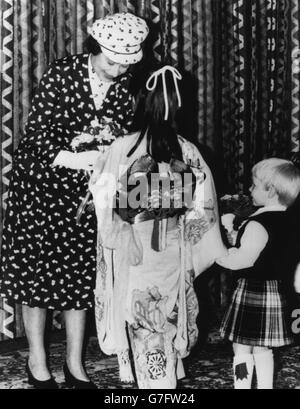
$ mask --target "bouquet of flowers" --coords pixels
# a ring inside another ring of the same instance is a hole
[[[185,202],[185,198],[192,200],[196,182],[196,178],[190,170],[189,166],[174,160],[171,161],[170,165],[173,172],[173,181],[169,175],[164,176],[159,174],[158,166],[150,155],[146,154],[134,162],[134,163],[123,176],[120,180],[119,188],[116,195],[116,206],[115,210],[124,221],[131,222],[134,217],[146,210],[148,219],[161,219],[174,216],[177,214],[183,214],[190,204]],[[137,206],[135,195],[131,196],[131,192],[135,193],[135,189],[141,181],[141,175],[143,176],[144,188],[139,198],[139,205]],[[183,183],[182,177],[185,172],[190,172],[191,177],[188,183]],[[206,178],[202,171],[202,180]],[[131,206],[131,198],[134,205],[134,207]],[[155,183],[155,175],[158,179]]]
[[[74,152],[81,152],[94,150],[98,150],[104,152],[112,143],[116,138],[124,134],[124,132],[118,123],[112,121],[112,119],[105,117],[100,119],[100,123],[98,119],[94,119],[89,127],[74,138],[71,142],[71,147]]]
[[[236,216],[242,218],[248,217],[255,209],[255,208],[250,197],[246,195],[241,194],[238,194],[234,195],[226,195],[221,198],[220,206],[221,214],[233,213]]]
[[[245,219],[255,212],[256,208],[253,204],[251,199],[249,196],[241,194],[237,194],[235,195],[226,195],[221,198],[220,203],[220,209],[222,225],[223,225],[226,231],[228,240],[231,245],[235,244],[237,233],[239,227],[243,221]]]
[[[115,122],[111,119],[106,117],[100,119],[100,123],[97,117],[92,121],[89,127],[82,132],[79,133],[71,142],[71,147],[73,151],[77,153],[82,152],[95,150],[99,150],[100,152],[104,153],[117,137],[124,135],[125,133],[119,124]],[[91,193],[89,189],[85,197],[82,201],[78,209],[76,218],[77,224],[80,224],[80,220],[81,216],[85,209],[90,199]],[[86,175],[89,179],[92,175],[92,171],[86,171]]]

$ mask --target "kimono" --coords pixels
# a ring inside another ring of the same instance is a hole
[[[128,91],[129,75],[123,75],[109,89],[101,108],[96,110],[89,77],[88,54],[67,57],[53,62],[43,76],[33,101],[24,136],[22,137],[14,156],[3,234],[1,257],[0,295],[10,301],[34,307],[59,310],[68,310],[72,309],[85,310],[93,307],[96,272],[96,219],[91,200],[81,218],[81,224],[76,223],[77,211],[88,190],[88,180],[85,171],[69,169],[61,166],[52,166],[54,159],[61,150],[72,151],[71,142],[75,136],[88,128],[96,116],[100,121],[103,115],[125,128],[129,125],[132,117],[132,98]]]
[[[124,172],[146,153],[146,142],[145,137],[131,158],[126,157],[128,153],[135,144],[139,134],[132,134],[114,142],[98,177],[95,177],[90,186],[94,199],[98,224],[97,280],[95,294],[96,322],[100,347],[107,354],[118,353],[121,379],[128,380],[132,378],[128,353],[130,344],[132,350],[137,380],[140,389],[174,389],[178,378],[184,376],[181,359],[188,356],[190,350],[195,343],[198,335],[196,321],[198,310],[197,300],[193,287],[193,280],[226,251],[220,237],[218,210],[215,189],[211,173],[198,150],[193,144],[178,136],[185,164],[196,165],[192,170],[197,178],[192,200],[188,209],[178,217],[176,228],[168,230],[166,219],[159,221],[160,248],[154,250],[152,237],[155,221],[147,220],[134,224],[124,221],[114,210],[114,201]],[[168,164],[164,164],[165,169],[168,173]]]

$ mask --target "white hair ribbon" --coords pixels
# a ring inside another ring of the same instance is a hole
[[[178,80],[182,80],[182,76],[176,68],[169,65],[167,65],[162,68],[154,72],[149,78],[146,84],[146,86],[147,90],[152,91],[156,88],[157,84],[158,78],[161,74],[162,77],[165,106],[166,110],[165,115],[165,120],[167,120],[169,115],[169,108],[168,97],[167,93],[166,76],[165,78],[166,71],[170,71],[172,73],[175,87],[177,93],[178,103],[178,107],[181,107],[181,97],[178,85]]]

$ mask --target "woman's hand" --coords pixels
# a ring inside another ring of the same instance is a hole
[[[93,168],[97,160],[101,154],[102,153],[96,150],[97,151],[91,151],[76,153],[74,168],[76,169],[93,170]]]
[[[53,162],[53,166],[63,166],[70,169],[79,170],[92,170],[98,158],[102,153],[96,150],[94,151],[89,151],[77,153],[61,150]]]

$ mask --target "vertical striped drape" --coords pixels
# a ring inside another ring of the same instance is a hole
[[[217,27],[221,50],[220,57],[222,61],[222,79],[214,84],[221,86],[222,101],[218,115],[218,123],[220,127],[218,135],[222,145],[224,158],[230,160],[225,160],[225,167],[230,186],[235,190],[242,191],[247,189],[249,185],[251,166],[260,159],[269,156],[289,157],[292,151],[299,153],[299,73],[292,69],[294,59],[295,67],[299,58],[299,5],[298,1],[278,0],[266,0],[248,1],[238,0],[228,1],[220,1],[220,19],[222,23]]]
[[[194,79],[196,97],[195,106],[198,141],[220,153],[230,191],[246,191],[249,185],[251,167],[256,161],[271,155],[289,157],[291,153],[299,157],[300,107],[300,9],[299,0],[0,0],[0,65],[1,69],[0,86],[1,95],[0,112],[1,145],[0,166],[1,177],[0,186],[1,203],[0,210],[0,226],[4,217],[13,153],[22,134],[29,111],[32,97],[39,80],[48,63],[57,58],[83,51],[83,42],[94,19],[105,16],[109,13],[128,10],[153,22],[159,34],[153,45],[155,58],[159,61],[171,63],[191,74]],[[21,335],[23,331],[19,306],[9,305],[5,300],[0,300],[0,339],[11,339]],[[55,313],[53,325],[60,329],[61,321],[59,313]]]

